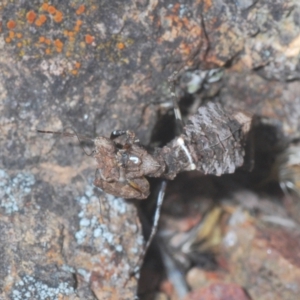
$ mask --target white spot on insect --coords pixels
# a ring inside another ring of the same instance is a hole
[[[214,83],[215,82],[220,81],[223,75],[223,71],[224,70],[220,69],[202,70],[198,69],[200,70],[191,71],[187,71],[181,78],[181,85],[184,86],[189,94],[193,94],[200,90],[206,84]]]
[[[179,109],[175,107],[174,109],[175,117],[177,120],[181,120],[182,119],[180,110]],[[172,96],[175,97],[176,96],[173,92]]]
[[[184,141],[180,136],[177,140],[177,144],[180,146],[183,146],[184,145]]]
[[[191,171],[192,170],[196,170],[196,166],[193,162],[190,166]]]
[[[178,147],[179,145],[184,152],[188,159],[190,166],[189,164],[189,168],[190,170],[194,170],[196,169],[196,165],[194,164],[193,160],[189,151],[185,145],[185,143],[182,137],[179,137],[177,140]]]
[[[136,156],[132,155],[129,157],[129,160],[133,162],[135,164],[139,164],[140,163],[140,159]]]
[[[212,69],[208,71],[207,82],[209,83],[213,83],[218,81],[222,78],[223,74],[223,70],[221,69]]]

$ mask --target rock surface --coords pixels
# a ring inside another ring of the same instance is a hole
[[[96,163],[85,155],[75,139],[57,139],[37,134],[36,129],[62,130],[70,126],[78,133],[92,137],[109,135],[114,129],[129,129],[135,131],[142,143],[149,145],[157,121],[172,102],[167,79],[175,70],[224,68],[224,74],[217,92],[211,95],[205,87],[199,95],[200,101],[217,101],[229,114],[232,109],[258,116],[258,126],[271,128],[273,132],[262,130],[256,141],[259,148],[277,151],[299,136],[300,124],[299,95],[300,61],[300,6],[297,0],[257,1],[171,1],[95,1],[39,1],[3,0],[0,4],[0,158],[0,248],[0,299],[135,299],[138,278],[128,276],[138,263],[143,247],[141,228],[135,207],[130,203],[103,193],[93,187]],[[251,225],[241,236],[253,237],[254,241],[248,241],[252,256],[247,259],[242,254],[246,251],[241,248],[236,253],[233,247],[227,254],[232,265],[234,280],[245,287],[253,299],[271,299],[275,294],[289,300],[299,291],[298,256],[292,249],[298,247],[293,234],[281,229],[266,229]],[[238,267],[241,261],[248,265],[250,274],[244,274]],[[257,158],[256,170],[263,170],[266,162]],[[294,204],[289,202],[288,210],[293,211]],[[285,274],[292,268],[292,275]],[[271,255],[264,250],[271,249]]]

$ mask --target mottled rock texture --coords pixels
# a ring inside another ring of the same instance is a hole
[[[300,64],[300,6],[298,0],[230,1],[159,1],[155,0],[99,1],[94,0],[76,1],[39,1],[3,0],[0,4],[0,180],[0,299],[133,299],[136,292],[137,278],[128,276],[138,262],[143,246],[141,230],[135,207],[121,199],[106,195],[92,186],[96,163],[85,155],[75,139],[58,139],[37,134],[36,129],[61,130],[70,126],[79,133],[91,136],[108,136],[113,129],[129,129],[135,131],[142,143],[148,146],[162,107],[171,103],[167,79],[173,72],[183,66],[205,69],[224,67],[222,86],[214,96],[208,95],[203,101],[217,101],[225,111],[245,111],[251,115],[258,115],[259,122],[271,127],[276,134],[261,136],[266,146],[271,148],[297,138],[300,126],[299,92]],[[276,244],[280,232],[265,232],[261,239],[265,243],[267,233]]]

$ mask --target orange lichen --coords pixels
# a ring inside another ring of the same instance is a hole
[[[76,19],[76,24],[74,28],[74,31],[77,32],[80,30],[80,26],[82,25],[82,21],[78,19],[77,21]]]
[[[63,33],[65,36],[68,36],[69,33],[68,30],[64,30]]]
[[[51,40],[46,38],[45,40],[45,44],[50,45],[51,44]]]
[[[125,44],[121,42],[119,42],[118,44],[117,42],[117,47],[119,50],[123,50],[125,48]]]
[[[53,6],[48,6],[47,11],[51,14],[55,14],[56,12],[56,8]]]
[[[40,20],[38,20],[40,19],[36,20],[35,24],[40,27],[42,24]]]
[[[81,26],[82,24],[82,20],[78,19],[76,21],[76,26]]]
[[[60,39],[56,39],[54,42],[55,47],[60,48],[64,47],[63,46],[63,44]]]
[[[37,26],[41,26],[46,22],[47,18],[45,15],[40,15],[39,17],[35,22],[35,23]]]
[[[80,62],[76,62],[75,64],[75,68],[78,69],[81,67],[81,63]]]
[[[62,22],[63,18],[63,13],[62,12],[57,10],[54,16],[54,18],[53,18],[56,23],[58,23]]]
[[[69,31],[68,34],[69,37],[74,37],[75,36],[75,32],[71,31]]]
[[[51,49],[50,48],[46,48],[45,51],[46,54],[49,55],[51,54]]]
[[[86,35],[85,36],[85,41],[87,44],[91,44],[94,40],[94,37],[92,35],[88,34]]]
[[[85,6],[84,5],[80,5],[76,11],[76,14],[79,15],[85,12]]]
[[[8,37],[6,37],[5,40],[6,43],[10,43],[11,41],[12,40]]]
[[[20,39],[20,37],[21,39],[23,35],[21,34],[23,33],[16,33],[16,37]]]
[[[43,3],[41,7],[42,10],[47,11],[49,6],[48,3]]]
[[[9,38],[12,40],[15,36],[15,35],[14,31],[9,31]]]
[[[22,43],[20,42],[18,42],[17,45],[17,47],[20,47],[18,48],[22,47]]]
[[[54,46],[56,47],[56,51],[58,52],[62,52],[62,50],[64,45],[62,41],[58,39],[57,38],[54,42]]]
[[[14,29],[16,26],[16,22],[13,20],[9,20],[6,25],[7,25],[7,28],[10,29]]]
[[[71,36],[69,36],[69,40],[70,42],[74,42],[75,41],[75,37]]]
[[[30,11],[26,14],[26,16],[27,22],[31,24],[35,21],[36,17],[36,13],[32,10]]]
[[[44,36],[40,36],[39,38],[39,42],[42,43],[44,43],[46,39]]]
[[[70,72],[74,75],[77,75],[78,74],[78,70],[74,69]]]

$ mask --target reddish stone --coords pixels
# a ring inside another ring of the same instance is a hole
[[[213,283],[215,284],[212,284],[207,287],[198,289],[193,292],[192,292],[186,296],[185,300],[250,300],[250,299],[239,285],[233,284],[217,283]]]

